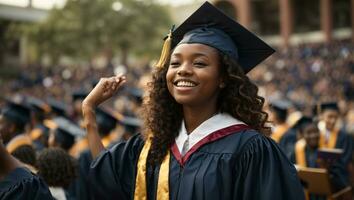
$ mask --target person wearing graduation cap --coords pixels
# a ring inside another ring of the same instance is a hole
[[[49,147],[57,147],[61,148],[67,152],[69,152],[72,147],[74,144],[76,139],[84,136],[84,131],[74,123],[69,120],[69,119],[62,117],[57,117],[52,120],[46,120],[45,122],[46,126],[50,127],[51,130],[48,142],[49,143]]]
[[[279,143],[283,136],[289,128],[288,124],[286,123],[287,119],[289,103],[285,101],[281,101],[279,100],[271,103],[269,107],[270,107],[271,114],[270,119],[274,124],[275,125],[271,135],[271,138],[278,143]]]
[[[272,139],[266,136],[271,130],[265,126],[267,115],[263,110],[264,99],[257,95],[258,89],[245,74],[275,51],[257,37],[213,6],[206,2],[175,30],[171,30],[165,41],[161,57],[154,72],[148,99],[144,106],[145,123],[141,135],[136,135],[126,142],[119,143],[107,151],[100,142],[96,127],[94,110],[98,105],[112,96],[127,80],[121,75],[102,79],[83,102],[83,112],[91,153],[95,159],[91,165],[89,178],[94,197],[102,199],[176,199],[186,200],[211,199],[246,199],[251,200],[304,199],[303,192],[294,167]]]
[[[81,128],[85,128],[81,126],[83,126],[82,115],[82,111],[81,106],[82,108],[82,102],[87,95],[89,93],[84,90],[79,90],[74,92],[73,92],[72,96],[73,106],[73,115],[72,117],[76,124],[78,124]],[[82,138],[76,142],[70,150],[70,155],[76,158],[78,158],[81,152],[82,152],[88,148],[88,142],[86,137],[84,137]]]
[[[48,200],[53,199],[47,186],[42,179],[37,176],[33,174],[20,162],[12,156],[8,152],[3,142],[2,133],[0,131],[0,200],[21,200],[25,199],[38,200]]]
[[[320,135],[320,142],[319,144],[321,148],[328,148],[332,149],[333,148],[342,149],[343,151],[342,158],[341,156],[340,163],[345,167],[343,168],[347,169],[352,159],[353,146],[353,142],[350,136],[342,129],[337,128],[336,124],[340,114],[338,106],[336,102],[323,102],[325,103],[318,104],[316,110],[320,120],[319,126],[321,134]],[[347,184],[348,186],[350,181],[349,178],[349,174],[348,170],[346,170],[342,177],[347,177]]]
[[[30,122],[30,117],[31,113],[29,108],[25,105],[20,103],[8,100],[6,107],[4,107],[0,116],[0,132],[2,135],[4,143],[9,153],[13,153],[17,149],[24,145],[28,145],[32,146],[31,138],[27,135],[26,131],[26,127]]]
[[[31,131],[30,132],[30,136],[33,142],[33,145],[36,151],[39,152],[45,148],[48,147],[49,129],[49,128],[44,125],[44,121],[46,118],[47,114],[49,114],[51,110],[49,105],[47,104],[43,101],[37,98],[31,97],[27,97],[26,100],[30,106],[31,112],[32,110],[31,121],[31,126],[33,127]]]
[[[122,121],[122,116],[118,113],[112,111],[105,107],[100,107],[96,109],[96,117],[98,128],[98,132],[100,136],[102,143],[105,148],[108,148],[118,141],[112,141],[110,136],[117,126],[118,122]],[[88,177],[89,173],[90,165],[92,161],[92,157],[90,152],[88,148],[81,152],[78,160],[79,162],[79,175],[78,179],[76,183],[76,190],[77,198],[81,200],[94,199],[91,194],[91,192]]]
[[[334,191],[339,191],[347,186],[345,174],[345,168],[339,163],[329,163],[325,160],[320,159],[318,156],[318,152],[320,148],[320,132],[315,121],[311,117],[303,116],[299,120],[296,124],[297,128],[303,137],[296,142],[295,146],[295,150],[291,160],[295,164],[300,167],[319,168],[325,168],[328,170],[330,181]],[[308,193],[308,200],[326,200],[328,197],[324,196]]]
[[[73,114],[72,118],[73,118],[76,123],[80,125],[82,122],[82,102],[88,94],[88,92],[86,92],[86,90],[81,89],[83,90],[78,90],[73,92],[72,95]]]

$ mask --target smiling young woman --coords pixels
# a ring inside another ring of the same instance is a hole
[[[144,116],[145,122],[142,134],[132,137],[129,141],[121,143],[108,150],[99,142],[93,109],[114,94],[125,81],[125,76],[117,76],[101,80],[84,101],[83,110],[91,152],[95,158],[90,168],[90,181],[95,197],[102,199],[179,199],[184,200],[213,199],[276,199],[304,199],[302,188],[297,178],[295,169],[275,143],[267,137],[270,129],[264,125],[268,116],[263,110],[264,99],[258,95],[258,89],[245,74],[274,52],[268,45],[210,4],[206,2],[166,39],[160,60],[153,74],[149,95],[144,105]]]

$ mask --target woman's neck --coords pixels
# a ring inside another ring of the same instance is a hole
[[[213,116],[217,113],[217,110],[216,105],[214,106],[207,106],[209,107],[201,106],[197,106],[199,107],[194,106],[192,107],[188,106],[184,106],[183,108],[185,127],[186,129],[188,134],[192,132],[195,129],[201,124],[205,121]]]

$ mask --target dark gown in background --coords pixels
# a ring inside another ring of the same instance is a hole
[[[175,143],[171,150],[169,180],[170,199],[189,200],[245,199],[250,200],[279,200],[283,199],[292,200],[304,200],[303,190],[297,176],[296,170],[276,144],[270,139],[253,130],[246,130],[229,133],[227,128],[212,133],[202,140],[209,142],[196,149],[184,163],[178,162],[181,158]],[[90,185],[95,199],[133,199],[135,185],[136,167],[140,152],[144,144],[142,137],[137,134],[127,142],[123,142],[106,151],[102,152],[93,162],[90,169]],[[156,199],[157,184],[159,167],[152,168],[148,167],[146,176],[148,199]],[[215,140],[218,136],[225,135]]]
[[[45,184],[43,180],[36,176],[30,173],[31,172],[24,168],[17,168],[5,177],[0,183],[0,199],[3,200],[27,200],[25,199],[32,200],[53,200],[54,198],[52,197],[47,185]]]

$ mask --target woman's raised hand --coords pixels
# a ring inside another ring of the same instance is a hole
[[[122,85],[126,82],[126,77],[121,74],[119,75],[107,78],[101,78],[97,85],[94,88],[83,101],[83,106],[85,106],[96,107],[114,95]]]

